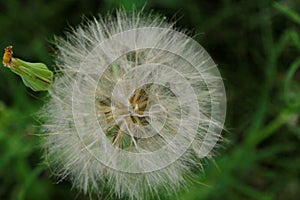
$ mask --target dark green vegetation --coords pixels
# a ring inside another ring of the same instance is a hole
[[[179,192],[178,198],[185,200],[216,199],[265,199],[297,200],[300,196],[300,38],[300,2],[296,0],[285,0],[278,3],[270,0],[248,0],[244,1],[222,0],[209,1],[189,0],[149,0],[145,7],[146,11],[153,9],[177,21],[177,26],[192,30],[192,34],[197,34],[194,38],[204,46],[218,65],[226,87],[228,102],[226,125],[227,131],[222,134],[229,142],[219,149],[215,162],[204,162],[205,174],[199,172],[188,191]],[[0,199],[14,200],[57,199],[89,199],[74,190],[70,191],[71,185],[65,181],[55,184],[57,180],[51,176],[51,171],[41,161],[42,151],[39,147],[40,138],[33,134],[39,134],[38,123],[33,116],[43,104],[46,93],[36,93],[25,87],[19,77],[0,66],[1,85],[0,83]],[[23,58],[29,61],[44,61],[51,69],[53,49],[50,43],[54,35],[62,36],[69,25],[75,26],[82,21],[82,14],[88,18],[99,13],[105,13],[110,9],[122,5],[128,10],[134,2],[137,8],[143,7],[144,2],[136,0],[125,1],[126,5],[114,0],[95,1],[87,0],[50,0],[46,1],[34,0],[19,1],[11,0],[0,2],[0,48],[13,44],[16,57]]]

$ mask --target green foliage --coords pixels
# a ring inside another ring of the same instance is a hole
[[[178,27],[187,28],[198,34],[194,37],[204,46],[219,66],[226,88],[228,103],[226,125],[227,131],[222,135],[230,141],[220,151],[214,162],[209,161],[204,164],[205,174],[197,172],[189,190],[180,191],[178,198],[185,200],[212,199],[275,199],[294,200],[300,197],[300,69],[300,3],[296,0],[288,0],[277,3],[270,0],[240,1],[229,0],[207,1],[190,0],[186,1],[154,0],[146,2],[145,11],[154,9],[177,21]],[[0,199],[76,199],[86,199],[90,197],[78,196],[76,190],[70,191],[70,183],[55,184],[56,180],[50,176],[50,170],[41,163],[41,150],[39,146],[40,139],[32,134],[39,134],[37,124],[32,116],[41,106],[46,93],[34,93],[23,86],[20,79],[5,68],[0,67],[1,82],[0,117]],[[139,1],[89,1],[55,0],[45,1],[31,0],[23,1],[11,0],[5,3],[0,2],[0,46],[14,45],[15,57],[44,62],[51,68],[51,56],[52,50],[49,44],[54,34],[62,35],[68,24],[74,26],[80,22],[82,15],[90,16],[105,13],[111,8],[123,5],[128,11],[133,3],[140,9],[144,4]]]

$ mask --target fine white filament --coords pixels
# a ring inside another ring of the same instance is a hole
[[[145,15],[140,12],[134,12],[129,15],[122,11],[117,11],[114,17],[110,16],[88,22],[69,33],[65,39],[58,38],[56,42],[58,50],[56,57],[57,75],[49,92],[50,99],[41,112],[44,116],[43,129],[45,133],[44,139],[45,157],[52,169],[62,177],[68,177],[75,186],[86,192],[101,193],[105,188],[109,188],[117,198],[126,197],[139,200],[156,197],[161,193],[169,194],[176,192],[185,182],[192,169],[201,165],[201,159],[211,155],[211,151],[219,139],[224,123],[226,107],[226,96],[222,80],[215,64],[206,51],[195,41],[183,33],[178,31],[161,16]]]

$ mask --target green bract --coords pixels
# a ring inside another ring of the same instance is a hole
[[[10,68],[13,72],[21,76],[23,83],[34,91],[43,91],[48,90],[51,85],[53,77],[53,72],[49,70],[45,64],[41,63],[34,63],[26,62],[20,59],[14,59],[14,66]]]
[[[41,63],[33,63],[27,62],[17,58],[13,58],[12,46],[9,46],[5,48],[5,52],[3,58],[3,65],[11,69],[11,71],[21,76],[23,83],[34,91],[43,91],[48,90],[51,85],[53,77],[53,72],[49,70],[45,64]]]

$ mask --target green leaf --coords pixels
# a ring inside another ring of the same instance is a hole
[[[282,13],[284,14],[292,20],[297,23],[300,24],[300,15],[298,13],[287,7],[282,5],[283,4],[275,3],[274,2],[274,7]]]

